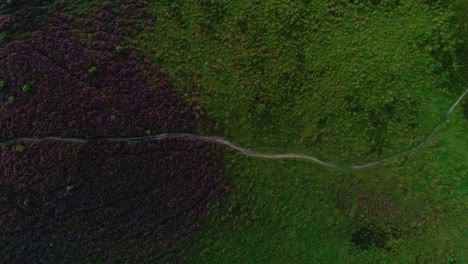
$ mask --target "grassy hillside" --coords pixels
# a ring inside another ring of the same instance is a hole
[[[150,6],[156,25],[129,41],[165,69],[166,73],[192,103],[203,105],[205,111],[219,123],[218,130],[205,132],[225,137],[241,145],[263,151],[307,153],[329,160],[345,163],[361,163],[394,154],[418,143],[432,128],[464,88],[459,79],[460,69],[467,65],[456,56],[460,41],[456,16],[446,7],[431,1],[246,1],[179,1],[154,1]],[[305,162],[293,161],[275,161],[244,157],[235,153],[226,154],[227,170],[232,178],[232,192],[227,205],[213,213],[204,237],[187,253],[187,262],[199,263],[465,263],[468,259],[463,245],[467,244],[466,215],[467,166],[467,122],[460,107],[427,147],[411,156],[399,159],[382,167],[356,173],[327,170]]]
[[[292,4],[276,1],[257,3],[249,1],[228,1],[211,3],[207,1],[171,1],[168,5],[160,1],[152,7],[157,26],[146,34],[147,40],[139,45],[152,56],[158,65],[162,65],[177,84],[188,93],[198,90],[194,100],[202,101],[211,115],[220,122],[224,135],[238,143],[257,149],[278,151],[287,149],[316,154],[329,160],[354,162],[373,159],[396,152],[421,137],[443,109],[430,109],[431,104],[444,104],[437,95],[449,90],[448,77],[456,67],[453,60],[455,42],[451,37],[448,22],[450,15],[444,12],[430,10],[426,4],[413,1],[407,4],[397,5],[387,1],[378,5],[368,4],[347,4],[341,1],[296,2]],[[435,59],[432,53],[444,58],[447,67],[443,68],[442,62]]]

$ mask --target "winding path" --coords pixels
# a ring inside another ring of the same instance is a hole
[[[396,158],[409,154],[418,150],[428,143],[428,141],[432,138],[456,107],[462,100],[468,92],[468,88],[464,92],[445,114],[429,134],[417,145],[409,149],[385,158],[372,162],[355,165],[347,165],[334,163],[322,160],[313,156],[290,153],[265,153],[259,152],[240,146],[221,137],[213,136],[202,136],[186,133],[166,133],[157,135],[137,137],[117,138],[87,139],[78,138],[50,137],[37,138],[21,137],[3,142],[0,142],[0,145],[12,144],[18,142],[30,142],[53,141],[58,141],[78,143],[82,144],[87,143],[108,141],[115,142],[126,142],[151,141],[176,138],[181,139],[196,139],[217,144],[224,145],[235,150],[244,155],[254,157],[274,159],[298,159],[310,161],[326,167],[356,170],[360,170],[379,165]]]

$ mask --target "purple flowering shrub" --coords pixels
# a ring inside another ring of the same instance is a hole
[[[0,263],[52,263],[125,262],[138,263],[174,260],[197,235],[207,214],[209,201],[217,201],[224,196],[226,188],[222,179],[221,148],[193,139],[166,140],[151,142],[127,143],[96,142],[83,144],[57,142],[31,142],[6,145],[4,150],[0,150]],[[103,9],[92,18],[73,19],[62,14],[54,14],[37,22],[27,37],[0,43],[0,142],[19,137],[38,137],[53,136],[89,138],[145,136],[148,130],[152,133],[175,132],[192,132],[199,116],[183,99],[164,77],[162,71],[130,50],[117,50],[129,28],[138,23],[131,17],[132,5],[141,9],[145,2],[126,0],[117,9],[109,2],[103,3]],[[0,18],[0,27],[13,32],[15,16],[21,9],[14,14]]]

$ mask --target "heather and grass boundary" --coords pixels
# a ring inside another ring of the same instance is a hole
[[[98,137],[156,134],[172,131],[190,131],[203,136],[221,136],[248,148],[264,152],[287,152],[316,155],[332,162],[346,160],[352,163],[376,160],[417,144],[440,117],[466,88],[466,37],[462,11],[458,14],[449,10],[466,10],[466,4],[457,0],[450,6],[440,1],[340,1],[194,1],[150,1],[147,16],[135,18],[128,11],[147,2],[129,0],[117,8],[109,1],[70,1],[77,4],[58,8],[76,17],[56,16],[39,5],[53,1],[32,1],[34,8],[26,8],[26,0],[18,0],[15,16],[1,16],[1,41],[11,42],[11,32],[21,28],[21,36],[1,51],[2,104],[1,119],[9,129],[0,131],[2,140],[26,136],[79,136],[86,141]],[[28,261],[40,258],[45,262],[146,261],[171,261],[199,263],[465,263],[468,258],[463,246],[467,244],[466,228],[467,121],[458,107],[426,147],[411,155],[363,171],[332,170],[303,161],[258,159],[204,145],[197,141],[174,141],[92,144],[85,145],[39,142],[8,147],[1,152],[1,229],[0,252],[4,262]],[[161,69],[156,70],[148,60],[143,62],[134,49],[138,50]],[[122,25],[133,30],[130,35],[118,30]],[[174,91],[172,82],[183,95],[185,102]],[[85,113],[75,113],[76,106],[86,109]],[[70,56],[66,62],[60,59],[63,53]],[[13,1],[0,1],[1,7]]]

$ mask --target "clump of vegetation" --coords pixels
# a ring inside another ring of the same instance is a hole
[[[15,101],[15,97],[13,96],[9,96],[8,99],[10,102],[14,102]]]
[[[262,103],[257,106],[256,111],[257,115],[261,118],[265,118],[268,114],[269,111],[267,106],[266,105]]]
[[[24,152],[26,148],[24,145],[17,145],[16,147],[16,151],[20,153]]]
[[[6,81],[4,80],[0,80],[0,89],[7,87],[6,86]]]
[[[27,198],[23,201],[23,205],[26,206],[30,206],[31,204],[31,200],[28,198]]]
[[[97,67],[93,66],[92,67],[88,69],[89,74],[93,75],[96,74],[98,70]]]
[[[125,47],[118,45],[120,46],[116,46],[116,51],[119,53],[123,53],[125,49],[123,48]]]
[[[22,88],[23,92],[25,92],[26,93],[31,91],[31,86],[27,84],[25,84],[25,86],[24,84]]]

